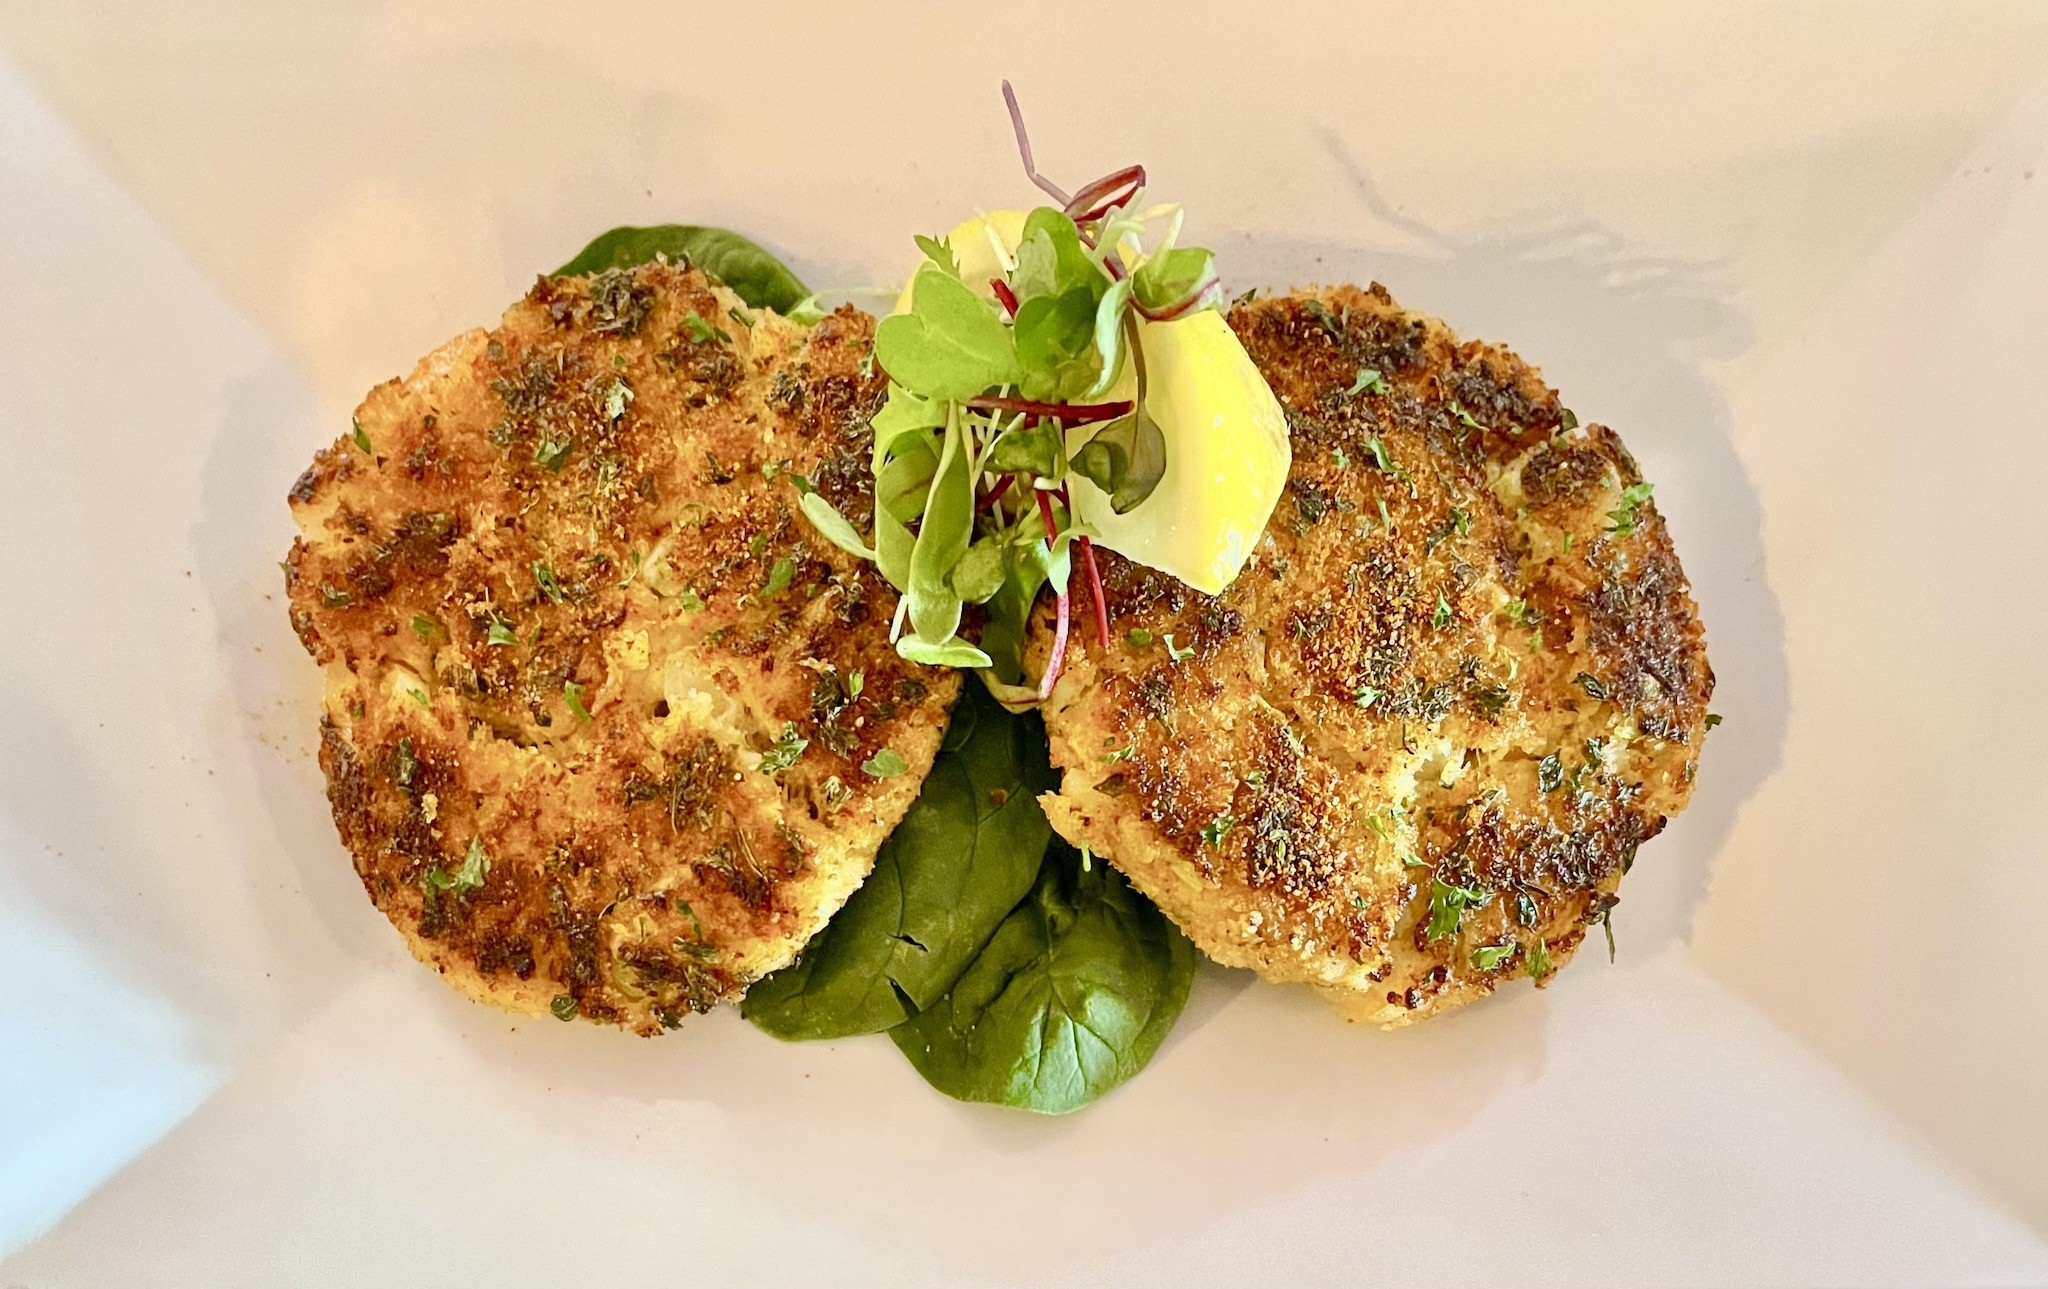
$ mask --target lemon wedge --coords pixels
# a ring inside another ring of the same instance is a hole
[[[1251,555],[1284,488],[1291,466],[1291,451],[1283,408],[1220,313],[1205,309],[1184,319],[1157,323],[1140,320],[1137,331],[1147,376],[1144,409],[1159,428],[1165,443],[1165,470],[1152,495],[1124,515],[1115,514],[1106,495],[1083,476],[1069,477],[1076,519],[1094,530],[1098,544],[1170,574],[1205,594],[1218,594],[1235,579]]]
[[[1234,580],[1250,556],[1284,488],[1292,463],[1285,416],[1274,394],[1218,311],[1204,310],[1186,318],[1157,323],[1139,319],[1136,329],[1147,376],[1145,408],[1165,440],[1165,471],[1151,496],[1124,515],[1115,514],[1107,495],[1081,475],[1069,476],[1075,518],[1095,532],[1098,544],[1171,575],[1206,594],[1218,594]],[[994,298],[988,282],[1011,269],[1028,212],[1001,210],[963,220],[943,238],[967,284],[984,298]],[[1136,396],[1135,366],[1128,361],[1102,401],[1130,400]],[[1084,427],[1070,435],[1070,449],[1076,449],[1100,427]],[[895,307],[898,314],[909,311],[912,291],[907,284]]]

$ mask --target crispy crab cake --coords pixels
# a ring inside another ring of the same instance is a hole
[[[1714,681],[1689,586],[1634,461],[1609,429],[1579,426],[1536,372],[1503,348],[1459,341],[1442,323],[1401,310],[1378,285],[1240,302],[1229,320],[1288,413],[1294,458],[1289,486],[1244,574],[1214,598],[1112,555],[1102,565],[1116,638],[1106,653],[1078,630],[1045,714],[1062,786],[1044,802],[1061,834],[1110,858],[1212,957],[1274,979],[1321,985],[1354,1018],[1395,1026],[1465,1004],[1524,974],[1546,980],[1608,913],[1637,850],[1688,802]]]
[[[726,999],[790,960],[862,881],[933,763],[957,675],[901,662],[888,644],[895,594],[868,566],[825,542],[799,512],[800,489],[815,488],[849,514],[868,504],[869,415],[884,386],[867,365],[873,320],[847,309],[808,329],[755,310],[695,271],[660,263],[590,278],[542,279],[494,331],[460,336],[366,399],[351,435],[319,455],[289,498],[302,532],[286,563],[293,626],[328,678],[320,754],[336,822],[367,891],[418,955],[468,995],[515,1011],[583,1017],[651,1034]],[[885,777],[862,771],[885,748],[909,768]]]

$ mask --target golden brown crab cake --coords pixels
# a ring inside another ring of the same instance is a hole
[[[302,533],[287,564],[293,626],[329,679],[320,755],[336,820],[368,892],[420,956],[470,996],[518,1011],[575,1015],[655,1034],[787,963],[860,883],[930,767],[957,684],[955,673],[903,663],[888,644],[895,594],[867,565],[823,541],[799,512],[800,488],[815,487],[849,514],[868,509],[869,414],[884,386],[867,365],[873,320],[846,309],[807,329],[741,303],[698,273],[665,263],[588,278],[542,279],[494,331],[461,335],[364,401],[352,434],[321,454],[290,494]]]
[[[1502,348],[1460,341],[1441,323],[1401,310],[1381,287],[1329,289],[1237,304],[1229,320],[1288,412],[1294,456],[1291,479],[1250,565],[1220,597],[1111,555],[1102,567],[1116,636],[1106,656],[1080,628],[1045,714],[1062,787],[1044,801],[1058,831],[1110,858],[1213,958],[1277,979],[1325,986],[1354,1018],[1399,1025],[1476,999],[1514,977],[1555,971],[1607,913],[1637,849],[1689,800],[1713,682],[1697,612],[1662,519],[1643,495],[1638,467],[1609,429],[1577,426],[1534,370]]]

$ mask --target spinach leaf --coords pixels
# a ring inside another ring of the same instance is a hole
[[[553,275],[578,276],[647,263],[661,253],[676,262],[690,264],[721,281],[748,305],[789,315],[812,294],[793,272],[767,251],[746,238],[726,230],[702,226],[666,225],[649,227],[620,227],[600,235]]]
[[[793,964],[753,985],[744,1000],[743,1013],[757,1026],[782,1039],[829,1039],[882,1031],[938,1000],[1026,893],[1038,872],[1051,831],[1035,795],[1055,785],[1040,718],[1012,716],[970,681],[955,712],[942,750],[913,807],[882,848],[872,875]]]
[[[1194,948],[1170,921],[1104,863],[1083,868],[1077,851],[1055,840],[1035,885],[943,998],[889,1032],[898,1047],[933,1087],[956,1099],[989,1102],[1055,1115],[1079,1109],[1134,1076],[1153,1056],[1185,1005],[1196,962]]]

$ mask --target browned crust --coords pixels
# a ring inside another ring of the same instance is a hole
[[[467,993],[522,1011],[560,1010],[650,1033],[718,1002],[789,959],[861,880],[930,766],[958,677],[899,661],[887,640],[896,595],[867,565],[824,542],[798,511],[799,480],[811,481],[857,521],[868,512],[867,420],[883,384],[866,364],[873,320],[849,308],[806,330],[751,310],[698,273],[663,264],[592,279],[541,279],[494,331],[462,335],[368,397],[357,414],[367,453],[348,435],[320,454],[290,495],[303,534],[286,561],[293,627],[330,679],[320,755],[337,824],[370,895],[419,954]],[[488,876],[475,890],[434,890],[460,871],[474,841],[488,854]],[[809,746],[787,771],[765,773],[759,760],[788,729]],[[902,754],[912,772],[880,781],[859,768],[883,746]]]
[[[1394,1024],[1474,999],[1527,971],[1539,945],[1559,967],[1607,910],[1635,853],[1689,798],[1713,682],[1695,604],[1654,502],[1641,504],[1630,534],[1610,514],[1641,475],[1617,436],[1602,426],[1566,431],[1562,405],[1533,369],[1499,346],[1460,342],[1443,324],[1402,310],[1376,285],[1241,302],[1229,319],[1287,411],[1295,457],[1290,482],[1250,566],[1221,596],[1207,597],[1166,576],[1110,555],[1103,568],[1117,639],[1105,654],[1080,630],[1047,713],[1055,762],[1066,774],[1047,808],[1062,833],[1111,857],[1211,955],[1277,979],[1316,982],[1341,992],[1356,1016]],[[1433,878],[1486,892],[1453,936],[1426,937]],[[1362,368],[1380,371],[1390,391],[1356,390]],[[1475,952],[1512,945],[1498,966],[1477,967]],[[1168,632],[1192,657],[1174,663],[1163,642]],[[1124,632],[1146,629],[1158,643],[1138,649]],[[1401,474],[1376,466],[1375,439]]]

